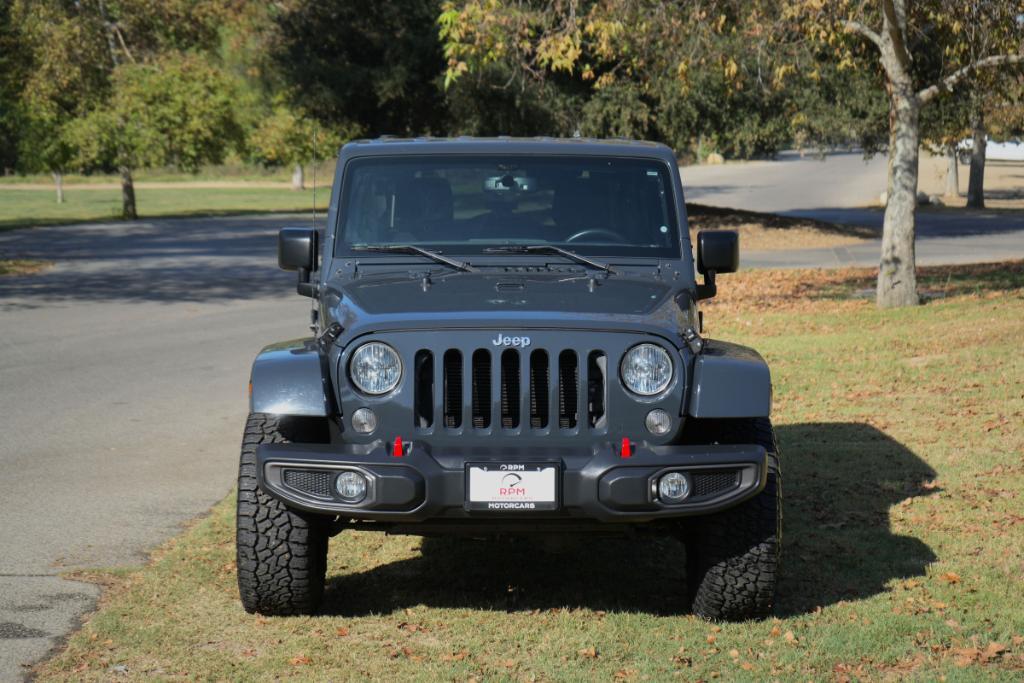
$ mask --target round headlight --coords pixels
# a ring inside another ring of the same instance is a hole
[[[358,389],[366,394],[375,395],[383,394],[391,391],[398,385],[402,374],[402,364],[398,353],[388,345],[378,342],[370,342],[358,348],[352,356],[350,363],[350,377]]]
[[[673,373],[673,366],[669,354],[662,348],[654,344],[645,343],[634,347],[625,354],[621,363],[620,374],[625,387],[634,393],[644,396],[650,396],[662,392],[670,383]]]

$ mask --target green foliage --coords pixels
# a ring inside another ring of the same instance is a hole
[[[234,115],[234,80],[198,56],[172,54],[148,64],[122,64],[114,70],[111,78],[112,90],[107,102],[69,124],[69,138],[77,149],[76,163],[87,168],[125,167],[129,169],[152,166],[172,165],[187,171],[197,170],[204,163],[219,163],[231,147],[241,142],[242,132]]]
[[[276,36],[273,48],[274,64],[287,83],[292,103],[320,121],[341,128],[355,123],[370,135],[440,133],[445,130],[445,109],[439,78],[443,63],[434,25],[440,7],[436,1],[394,0],[366,3],[353,0],[296,0],[287,4],[276,20]]]
[[[266,166],[277,166],[306,163],[314,159],[314,155],[318,158],[333,156],[341,142],[357,135],[356,129],[349,127],[340,133],[324,127],[280,104],[249,134],[248,147],[254,160]]]
[[[0,0],[0,172],[16,166],[18,161],[18,133],[21,126],[20,108],[18,98],[26,77],[26,62],[21,39],[17,27],[11,20],[11,0]]]

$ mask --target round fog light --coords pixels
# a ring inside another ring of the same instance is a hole
[[[345,502],[352,503],[357,503],[365,498],[367,489],[367,479],[363,474],[353,471],[345,471],[340,474],[336,481],[336,488],[340,496]]]
[[[671,429],[671,419],[669,415],[666,411],[659,409],[654,409],[649,412],[645,419],[645,425],[650,432],[656,435],[664,435]]]
[[[664,502],[669,503],[676,503],[681,501],[687,497],[690,491],[689,480],[685,474],[678,472],[670,472],[660,478],[658,485],[659,498]]]
[[[352,415],[351,421],[353,428],[356,432],[366,434],[371,433],[377,429],[377,416],[371,409],[363,407],[356,410]]]

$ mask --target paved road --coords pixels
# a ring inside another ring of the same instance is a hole
[[[775,161],[762,161],[716,166],[693,166],[680,168],[688,201],[711,205],[807,217],[839,223],[882,227],[882,209],[864,208],[876,203],[886,184],[886,160],[881,155],[865,161],[860,153],[832,154],[824,161],[811,157],[801,158],[795,153],[784,153]],[[965,263],[1024,257],[1024,211],[995,210],[968,212],[924,208],[917,213],[917,257],[920,264]],[[790,267],[877,266],[881,243],[876,240],[845,248],[774,252],[749,252],[741,255],[744,267]]]
[[[25,664],[41,658],[94,605],[98,590],[92,585],[59,579],[58,573],[75,569],[140,563],[148,550],[180,530],[182,523],[203,512],[230,490],[235,474],[238,444],[245,416],[247,371],[255,352],[269,342],[301,336],[307,332],[309,300],[290,294],[293,277],[275,269],[275,229],[285,220],[276,216],[62,227],[0,233],[0,252],[48,258],[58,263],[50,272],[26,278],[0,278],[0,467],[0,682],[21,678]]]

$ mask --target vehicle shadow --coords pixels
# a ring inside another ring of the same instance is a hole
[[[800,614],[844,600],[866,599],[883,591],[890,580],[922,575],[936,555],[918,538],[893,534],[888,522],[889,509],[903,500],[932,493],[925,485],[936,473],[914,453],[872,426],[856,423],[807,423],[778,427],[784,467],[784,554],[776,612],[782,615]],[[642,536],[634,538],[577,538],[561,553],[548,552],[539,539],[484,541],[450,538],[424,538],[420,556],[380,565],[364,572],[329,576],[323,613],[349,616],[386,612],[418,605],[503,611],[524,611],[582,607],[595,610],[640,612],[663,615],[685,613],[688,608],[684,595],[685,549],[672,539]]]

